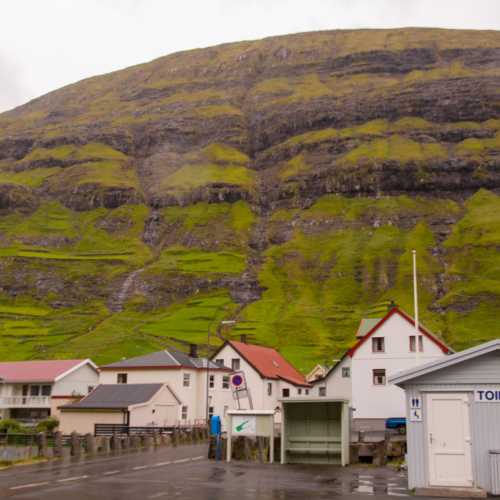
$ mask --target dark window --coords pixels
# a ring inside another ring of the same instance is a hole
[[[319,386],[318,393],[320,397],[325,397],[326,395],[326,387],[324,386],[320,387]]]
[[[415,352],[416,348],[416,343],[415,339],[416,337],[414,335],[409,337],[409,340],[410,352]],[[419,335],[419,352],[423,352],[423,336]]]
[[[43,385],[41,389],[41,395],[44,396],[50,396],[51,394],[51,386],[49,385]]]
[[[183,376],[183,387],[190,387],[190,374],[188,373],[184,373]]]
[[[39,396],[40,394],[40,386],[30,386],[30,396]]]
[[[188,406],[182,406],[181,409],[181,419],[183,420],[187,420],[188,414]]]
[[[215,385],[215,375],[210,375],[209,378],[209,387],[213,389]]]
[[[302,390],[303,389],[299,388],[297,390],[298,395],[302,395]]]
[[[273,383],[269,382],[267,384],[267,395],[270,396],[272,395],[272,384]]]
[[[309,389],[305,389],[305,395],[309,395]]]
[[[350,378],[350,367],[343,367],[342,370],[342,377],[345,378]]]
[[[88,393],[90,393],[94,390],[94,386],[88,386]]]
[[[238,358],[233,358],[231,361],[231,367],[233,371],[236,371],[240,369],[240,359]]]
[[[214,407],[212,406],[210,406],[208,410],[208,415],[210,419],[214,414]]]
[[[226,375],[225,374],[222,378],[222,388],[225,389],[229,389],[230,387],[230,377]]]
[[[117,383],[120,384],[127,384],[128,378],[128,374],[126,373],[118,373],[117,376]]]
[[[373,372],[373,384],[376,385],[385,385],[386,383],[386,373],[385,369],[374,369]]]
[[[220,367],[223,367],[224,365],[224,359],[220,359],[220,358],[215,360],[215,364]]]
[[[282,389],[282,397],[284,398],[288,398],[290,395],[290,390],[289,388],[286,388]]]
[[[385,352],[385,341],[384,337],[376,337],[372,338],[372,352],[377,353],[381,353]]]

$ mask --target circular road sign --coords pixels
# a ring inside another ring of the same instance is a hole
[[[234,374],[231,379],[232,386],[239,387],[244,384],[243,376],[240,374]]]

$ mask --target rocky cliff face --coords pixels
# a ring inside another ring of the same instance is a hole
[[[208,328],[215,332],[221,318],[238,320],[224,335],[250,334],[257,341],[278,347],[302,369],[335,356],[352,341],[358,319],[389,298],[411,308],[410,249],[418,248],[424,321],[457,349],[497,336],[493,324],[500,302],[499,214],[500,160],[500,35],[496,32],[407,29],[309,33],[233,44],[175,54],[136,67],[78,82],[0,116],[0,338],[0,358],[91,356],[101,362],[148,351],[173,342],[205,342]]]

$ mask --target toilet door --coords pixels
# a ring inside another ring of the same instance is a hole
[[[427,438],[429,457],[429,480],[431,486],[446,486],[469,487],[473,486],[471,452],[470,422],[469,417],[469,399],[467,393],[429,393],[427,397]]]

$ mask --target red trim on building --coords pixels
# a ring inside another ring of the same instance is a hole
[[[394,315],[398,314],[409,323],[413,326],[415,326],[415,322],[413,318],[397,307],[394,307],[363,337],[356,342],[357,343],[346,352],[351,358],[357,350],[387,321]],[[430,340],[436,344],[442,351],[443,353],[447,354],[451,352],[451,349],[420,324],[419,327],[419,331]]]

